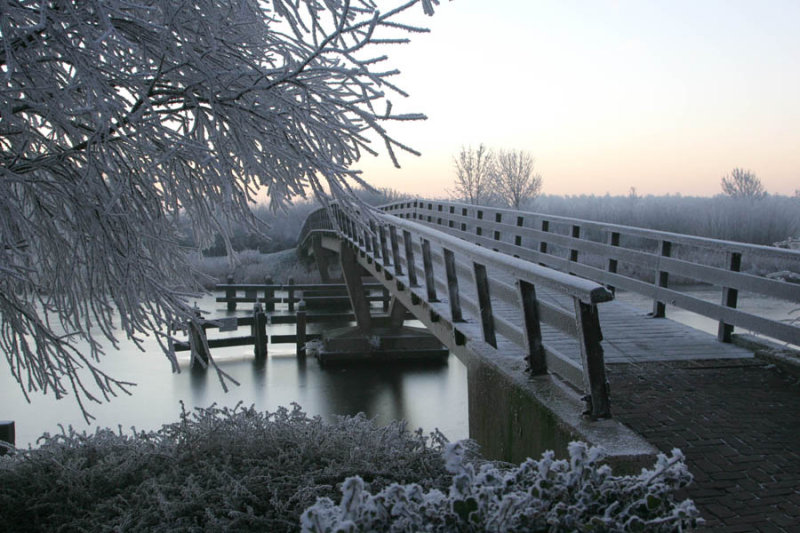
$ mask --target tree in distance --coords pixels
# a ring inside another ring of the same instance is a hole
[[[454,189],[451,193],[454,197],[474,205],[482,204],[488,201],[491,195],[491,183],[494,171],[494,153],[482,143],[476,148],[462,146],[458,155],[453,158],[456,175]]]
[[[723,193],[733,198],[754,199],[759,199],[764,198],[767,194],[759,178],[752,171],[739,168],[734,168],[730,174],[722,177],[721,184]]]
[[[194,319],[186,298],[200,287],[179,243],[178,214],[189,220],[202,248],[220,232],[230,250],[229,230],[235,222],[262,233],[265,227],[250,210],[260,192],[265,192],[273,209],[283,209],[292,196],[347,197],[353,184],[365,184],[350,165],[365,153],[376,154],[367,138],[380,138],[396,165],[396,150],[416,153],[386,132],[386,122],[424,119],[422,114],[395,114],[388,95],[405,95],[391,80],[397,71],[383,67],[385,45],[405,43],[409,33],[428,31],[403,22],[403,14],[420,6],[429,16],[438,0],[405,0],[380,11],[373,0],[332,1],[240,0],[144,0],[32,1],[0,0],[0,73],[6,83],[0,99],[0,213],[0,347],[26,399],[32,391],[75,396],[88,422],[86,402],[107,400],[132,385],[105,374],[98,365],[103,337],[116,347],[118,332],[141,346],[141,336],[155,334],[177,372],[179,367],[167,335],[171,324]],[[224,387],[226,374],[216,368]]]
[[[530,152],[521,150],[499,150],[494,159],[495,163],[494,168],[493,182],[496,193],[505,204],[514,209],[519,209],[540,195],[542,187],[542,178],[540,174],[533,174],[534,159]]]

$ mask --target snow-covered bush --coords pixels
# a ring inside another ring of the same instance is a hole
[[[569,460],[556,460],[552,451],[544,453],[540,460],[529,459],[520,465],[512,467],[486,462],[476,467],[475,462],[465,462],[463,443],[447,444],[444,459],[453,479],[447,493],[435,488],[428,490],[415,483],[397,484],[371,492],[363,479],[355,476],[347,479],[341,487],[342,497],[338,505],[324,496],[302,514],[301,525],[303,532],[419,531],[681,531],[692,528],[698,521],[698,511],[691,500],[675,501],[674,492],[692,480],[679,450],[673,450],[671,456],[660,454],[653,469],[645,469],[637,476],[614,476],[610,467],[599,463],[603,456],[601,449],[574,441],[569,447]]]
[[[441,453],[447,440],[439,433],[425,438],[420,431],[411,434],[400,421],[380,428],[363,416],[338,418],[330,424],[304,414],[296,404],[292,409],[281,408],[270,414],[250,408],[209,408],[183,413],[180,420],[154,432],[126,433],[105,429],[89,435],[70,430],[54,436],[44,436],[40,448],[19,452],[14,456],[0,457],[0,532],[63,531],[297,531],[301,513],[321,497],[336,497],[338,485],[354,475],[369,482],[375,491],[396,483],[416,482],[427,490],[446,488],[449,479]]]

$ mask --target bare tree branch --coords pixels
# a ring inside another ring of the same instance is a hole
[[[234,220],[256,233],[264,229],[250,209],[260,191],[265,191],[274,209],[284,206],[293,195],[342,195],[363,178],[349,167],[370,147],[367,132],[375,132],[396,162],[395,149],[412,151],[385,131],[385,121],[423,119],[423,115],[379,114],[396,86],[388,79],[396,72],[380,68],[384,54],[369,55],[373,43],[404,41],[403,34],[426,30],[405,25],[398,17],[410,8],[432,11],[430,0],[408,0],[381,12],[372,0],[183,0],[50,0],[0,0],[0,73],[6,81],[0,93],[0,348],[23,392],[73,394],[88,417],[84,401],[100,401],[129,386],[104,374],[98,367],[103,337],[116,346],[118,334],[138,342],[139,336],[155,334],[176,370],[177,364],[166,333],[173,322],[195,319],[185,298],[201,289],[179,243],[178,214],[187,218],[203,247],[218,233],[225,235]]]

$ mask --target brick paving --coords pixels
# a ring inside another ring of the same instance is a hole
[[[664,452],[676,447],[683,451],[695,480],[684,495],[694,500],[706,521],[706,530],[736,532],[800,532],[800,384],[797,379],[758,359],[740,360],[670,361],[608,366],[614,417],[627,425]]]

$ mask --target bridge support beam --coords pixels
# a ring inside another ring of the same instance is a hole
[[[315,262],[321,277],[322,283],[331,283],[332,279],[329,272],[329,258],[328,254],[330,254],[322,245],[322,240],[321,236],[317,235],[312,239],[312,248]]]
[[[340,259],[342,271],[351,303],[356,319],[357,324],[362,333],[367,334],[372,328],[372,323],[370,311],[370,305],[363,284],[361,274],[362,267],[358,262],[355,251],[345,241],[341,241],[340,248]]]

